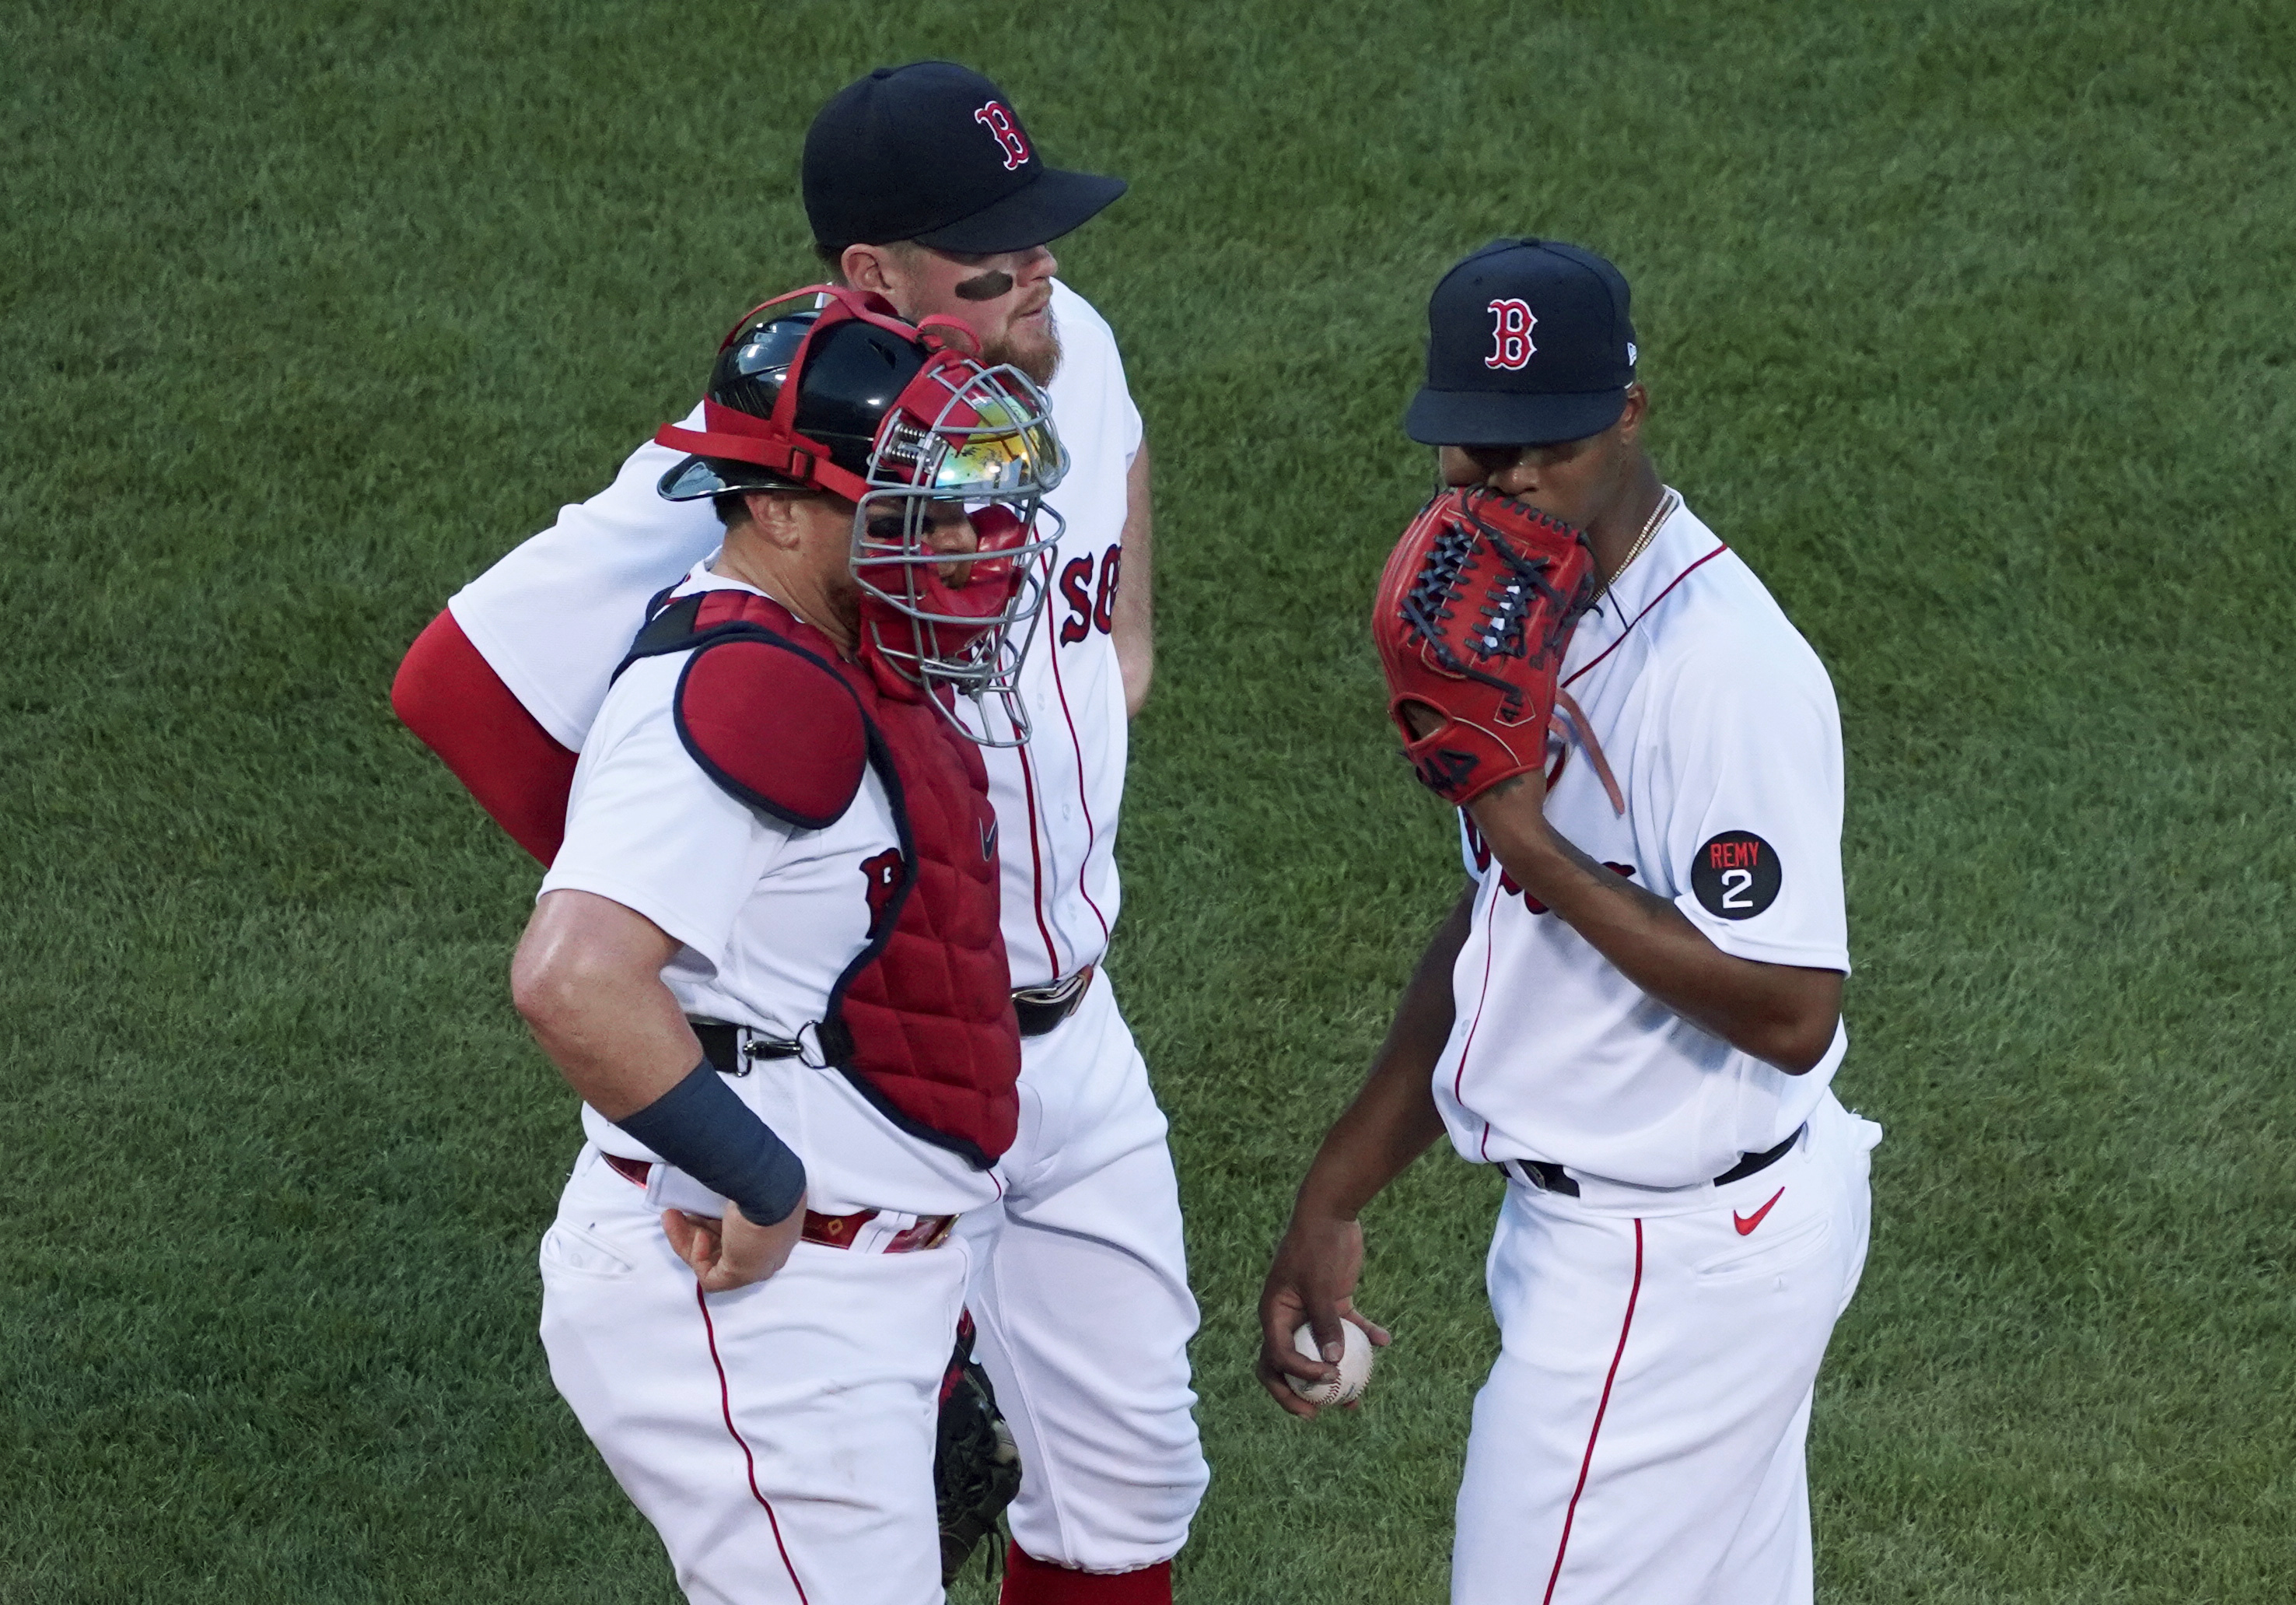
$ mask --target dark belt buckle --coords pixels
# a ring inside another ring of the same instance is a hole
[[[1538,1190],[1575,1198],[1581,1195],[1578,1185],[1562,1166],[1549,1162],[1516,1159],[1512,1161],[1516,1174],[1529,1185]]]
[[[1012,997],[1019,1033],[1025,1038],[1046,1034],[1075,1011],[1090,983],[1095,967],[1089,964],[1076,974],[1046,986],[1014,989]]]

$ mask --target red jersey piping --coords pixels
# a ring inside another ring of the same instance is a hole
[[[1025,745],[1016,753],[1021,769],[1028,816],[1031,860],[1031,891],[1035,921],[1045,945],[1050,979],[1057,980],[1064,971],[1045,916],[1042,889],[1043,869],[1040,853],[1037,802],[1032,765]]]
[[[1064,683],[1060,666],[1060,644],[1057,631],[1049,631],[1051,661],[1054,681],[1077,761],[1078,799],[1086,823],[1087,841],[1080,859],[1077,887],[1102,928],[1103,945],[1108,940],[1110,932],[1107,919],[1086,887],[1085,881],[1096,836],[1096,828],[1092,819],[1086,786],[1079,737],[1065,694]],[[1049,556],[1046,561],[1049,579]]]
[[[1588,672],[1621,645],[1636,626],[1690,574],[1708,562],[1727,551],[1726,544],[1718,544],[1716,547],[1691,564],[1679,573],[1621,630],[1618,638],[1586,664],[1562,680],[1561,687],[1566,687]]]
[[[1462,1090],[1464,1069],[1480,1022],[1480,1016],[1487,1003],[1496,934],[1487,920],[1486,926],[1486,965],[1476,1011],[1464,1042],[1455,1075],[1454,1096],[1456,1100],[1463,1103]],[[1488,1139],[1487,1125],[1485,1141]]]
[[[775,1510],[758,1486],[753,1453],[734,1423],[731,1412],[730,1394],[725,1368],[719,1354],[705,1293],[697,1281],[696,1298],[701,1313],[710,1355],[718,1379],[723,1416],[727,1431],[741,1449],[744,1458],[750,1491],[767,1515],[779,1556],[801,1605],[809,1605],[809,1599],[790,1558]]]
[[[1633,1278],[1619,1341],[1607,1376],[1590,1431],[1578,1477],[1566,1512],[1566,1516],[1542,1605],[1551,1605],[1565,1556],[1576,1509],[1587,1480],[1592,1456],[1626,1346],[1638,1297],[1644,1263],[1644,1223],[1639,1216],[1634,1220],[1636,1253]]]

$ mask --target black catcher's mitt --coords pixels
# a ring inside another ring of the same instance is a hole
[[[997,1409],[991,1382],[972,1354],[975,1328],[969,1312],[961,1317],[954,1352],[941,1385],[935,1471],[943,1587],[947,1587],[981,1540],[997,1532],[1002,1513],[1020,1489],[1022,1469],[1013,1435]]]

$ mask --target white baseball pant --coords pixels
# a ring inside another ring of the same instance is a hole
[[[1187,1348],[1200,1319],[1187,1284],[1177,1178],[1145,1066],[1101,970],[1072,1016],[1043,1037],[1024,1039],[1019,1135],[998,1170],[1007,1189],[999,1204],[963,1216],[956,1234],[975,1248],[968,1302],[980,1332],[976,1349],[1021,1449],[1024,1481],[1007,1518],[1019,1547],[1036,1558],[1079,1571],[1119,1573],[1152,1565],[1178,1552],[1210,1477],[1193,1418]]]
[[[702,1298],[693,1273],[673,1253],[644,1193],[585,1146],[539,1253],[545,1293],[541,1331],[554,1382],[631,1500],[656,1527],[687,1599],[700,1605],[941,1605],[933,1471],[939,1385],[953,1344],[972,1253],[954,1238],[939,1248],[890,1255],[799,1242],[783,1270],[763,1283]]]
[[[1828,1338],[1863,1272],[1870,1229],[1869,1153],[1882,1129],[1849,1113],[1829,1093],[1793,1151],[1764,1170],[1727,1185],[1654,1192],[1583,1179],[1576,1199],[1511,1180],[1486,1270],[1503,1350],[1476,1402],[1457,1511],[1452,1592],[1456,1605],[1807,1605],[1812,1599],[1812,1557],[1804,1449],[1815,1380]]]

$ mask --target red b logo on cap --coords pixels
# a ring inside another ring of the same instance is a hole
[[[1007,108],[1001,103],[991,100],[974,112],[973,117],[991,132],[1004,152],[1004,168],[1008,171],[1015,169],[1029,159],[1029,150],[1028,144]]]
[[[1536,349],[1530,335],[1537,320],[1527,303],[1521,299],[1502,299],[1490,301],[1487,309],[1494,317],[1494,351],[1484,359],[1486,367],[1519,370],[1524,367]]]

